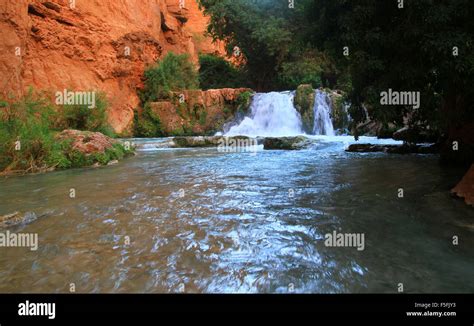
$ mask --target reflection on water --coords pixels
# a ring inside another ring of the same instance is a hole
[[[296,292],[396,292],[398,283],[403,283],[406,292],[474,292],[474,212],[460,201],[450,198],[447,190],[455,183],[460,171],[440,169],[434,156],[408,156],[344,153],[342,142],[305,151],[261,151],[257,153],[220,153],[215,149],[175,150],[144,152],[115,166],[97,169],[72,170],[48,174],[0,180],[0,215],[18,211],[47,215],[28,225],[11,229],[16,232],[39,233],[39,247],[36,253],[24,248],[0,248],[0,292],[68,292],[70,283],[75,283],[77,292],[178,292],[184,286],[185,292],[286,292],[293,285]],[[334,232],[365,233],[365,249],[324,247],[324,234]],[[460,246],[452,246],[453,234],[460,238]],[[405,198],[397,198],[398,188],[404,188]],[[76,189],[76,199],[69,198],[70,188]]]

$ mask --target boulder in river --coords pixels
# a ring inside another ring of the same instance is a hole
[[[252,138],[245,136],[234,136],[230,137],[220,136],[193,136],[189,137],[175,137],[172,139],[173,143],[172,147],[177,148],[205,148],[223,146],[230,144],[234,141],[236,145],[242,141],[249,141],[249,143],[253,143]]]
[[[297,136],[293,137],[266,137],[264,140],[264,150],[298,150],[307,148],[313,144],[311,140],[306,137],[302,136]]]
[[[172,147],[179,148],[186,148],[207,147],[215,147],[217,146],[219,141],[222,137],[212,136],[197,136],[193,137],[189,136],[191,137],[174,137],[173,140],[174,146]]]
[[[414,154],[412,153],[421,154],[434,154],[439,152],[438,146],[434,145],[410,145],[406,144],[402,145],[391,145],[369,144],[352,144],[345,150],[348,152],[357,152],[361,153],[374,152],[381,152],[393,154]]]
[[[461,181],[458,183],[456,187],[452,189],[451,193],[458,197],[463,198],[468,205],[474,206],[474,165],[473,163],[468,171]]]
[[[15,212],[10,214],[0,216],[0,229],[16,226],[30,223],[34,221],[38,218],[35,213],[29,212],[23,214],[19,212]]]
[[[117,143],[117,141],[99,132],[82,131],[69,129],[61,132],[57,137],[58,140],[67,140],[71,141],[71,148],[85,154],[92,154],[102,152],[113,147],[113,145]]]

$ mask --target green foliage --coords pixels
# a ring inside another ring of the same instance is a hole
[[[112,161],[116,160],[120,160],[127,156],[131,154],[131,151],[125,149],[125,148],[122,144],[116,143],[118,144],[114,144],[111,148],[106,149],[105,152],[101,153],[96,153],[91,155],[91,159],[94,163],[98,163],[102,165],[106,165]]]
[[[318,88],[322,86],[322,82],[321,78],[322,70],[320,66],[312,60],[308,59],[304,59],[296,62],[288,62],[282,64],[282,71],[280,75],[280,82],[284,85],[288,87],[288,89],[296,89],[298,85],[305,84],[310,84],[313,88]]]
[[[200,125],[205,125],[206,123],[207,117],[207,113],[208,115],[206,108],[202,107],[200,111],[198,113],[198,120]]]
[[[106,165],[112,161],[116,160],[120,160],[127,156],[131,155],[133,151],[131,150],[127,150],[122,144],[118,143],[107,149],[103,152],[100,152],[88,154],[72,149],[68,141],[64,141],[59,145],[58,150],[53,152],[48,161],[49,164],[59,169],[76,168],[91,166],[97,163],[101,165]]]
[[[61,169],[76,167],[90,166],[97,162],[105,164],[112,160],[122,158],[130,153],[119,143],[110,149],[106,150],[105,154],[88,155],[72,149],[70,140],[59,140],[55,138],[57,132],[55,129],[60,128],[68,123],[62,116],[57,120],[58,108],[54,108],[49,100],[42,94],[35,93],[31,89],[26,96],[20,99],[12,98],[0,102],[0,171],[6,173],[20,173],[41,172],[52,168]],[[104,121],[100,115],[88,117],[83,120],[85,126],[92,127],[99,129],[104,126],[100,121]],[[68,112],[70,108],[60,107],[59,112]],[[99,100],[97,109],[104,108]],[[75,115],[71,113],[70,117]]]
[[[237,107],[237,111],[246,114],[251,104],[251,101],[253,93],[250,91],[245,91],[238,95],[236,102]],[[225,108],[224,111],[225,113]]]
[[[34,94],[31,89],[28,94],[23,98],[19,100],[11,99],[2,103],[0,110],[0,170],[6,170],[10,171],[25,170],[29,172],[35,172],[45,167],[47,159],[52,152],[55,144],[53,132],[51,131],[50,118],[54,111],[48,101],[43,96]]]
[[[99,92],[96,97],[95,108],[90,108],[87,104],[83,105],[64,105],[59,109],[60,117],[54,127],[57,129],[71,129],[100,132],[110,137],[115,137],[115,134],[112,129],[107,120],[107,109],[108,105],[105,94]]]
[[[322,52],[315,51],[314,47],[308,47],[305,37],[313,25],[305,21],[310,0],[302,0],[292,9],[288,11],[288,3],[284,1],[256,0],[199,0],[206,14],[210,15],[211,19],[208,30],[215,39],[223,40],[227,45],[228,54],[236,56],[236,46],[240,49],[241,54],[238,58],[244,65],[242,69],[247,81],[239,86],[248,86],[260,91],[280,89],[294,89],[299,85],[305,83],[311,84],[315,87],[324,86],[335,87],[343,72],[336,69],[331,57]]]
[[[147,103],[144,107],[143,112],[139,113],[135,111],[134,118],[134,135],[138,137],[152,138],[153,137],[159,137],[163,136],[163,132],[161,128],[161,123],[159,118],[153,111],[150,105]]]
[[[295,49],[285,62],[281,66],[279,77],[282,87],[286,89],[296,89],[299,85],[306,84],[312,85],[314,89],[322,87],[333,88],[340,87],[344,76],[342,72],[336,68],[335,64],[327,54],[313,49]]]
[[[337,0],[322,0],[312,1],[306,0],[305,5],[307,32],[307,39],[313,46],[325,50],[337,62],[339,67],[346,67],[351,74],[350,91],[351,111],[356,122],[363,120],[362,103],[369,104],[372,118],[383,123],[399,123],[404,116],[410,117],[410,124],[415,125],[430,126],[430,130],[437,129],[447,137],[468,121],[473,121],[474,113],[469,104],[474,102],[474,92],[471,84],[474,79],[474,45],[473,38],[474,22],[471,17],[474,10],[473,2],[468,0],[437,1],[427,0],[409,1],[403,9],[399,9],[396,2],[382,5],[372,0],[353,1]],[[390,89],[403,91],[408,90],[421,92],[421,107],[415,110],[410,106],[380,106],[380,92]],[[454,46],[462,49],[463,55],[453,56]],[[349,48],[350,56],[343,56],[343,47]]]
[[[248,78],[252,83],[252,87],[258,90],[270,88],[276,79],[278,69],[288,53],[290,44],[293,38],[290,24],[281,15],[288,12],[287,4],[283,2],[277,3],[265,1],[237,0],[201,0],[200,2],[204,9],[205,14],[209,15],[211,18],[208,30],[214,38],[224,40],[227,45],[227,50],[230,55],[237,56],[245,63],[248,71]],[[241,50],[236,52],[236,46]]]
[[[70,141],[61,141],[59,142],[55,142],[52,149],[51,153],[47,159],[47,165],[50,166],[55,167],[59,169],[65,169],[73,167],[73,162],[71,162],[70,158],[67,154],[71,146]]]
[[[294,101],[295,107],[300,114],[302,119],[303,129],[308,133],[312,133],[314,126],[314,108],[315,92],[311,84],[303,84],[298,86],[295,93]]]
[[[199,76],[188,54],[177,55],[171,52],[169,52],[160,62],[146,70],[144,74],[145,78],[145,86],[143,91],[141,92],[140,97],[143,104],[161,99],[170,98],[170,91],[177,91],[187,89],[197,89],[199,86]]]
[[[245,83],[244,73],[223,58],[215,55],[201,54],[199,57],[200,70],[199,68],[199,81],[201,89],[206,90],[210,89],[242,87]]]

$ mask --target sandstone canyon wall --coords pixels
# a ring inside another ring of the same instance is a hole
[[[133,118],[133,109],[140,105],[136,92],[143,84],[142,76],[145,68],[170,51],[177,53],[189,53],[196,63],[199,53],[224,53],[224,45],[215,43],[204,35],[208,20],[200,11],[196,0],[53,0],[49,1],[29,0],[1,0],[0,5],[0,73],[2,77],[0,87],[0,95],[12,94],[21,96],[29,87],[54,93],[66,89],[77,91],[96,90],[106,92],[109,102],[109,119],[116,132],[121,133],[129,129]]]

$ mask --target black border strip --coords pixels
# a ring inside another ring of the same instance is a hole
[[[36,323],[42,321],[48,324],[60,323],[68,321],[90,320],[93,316],[100,316],[109,320],[122,321],[127,317],[132,317],[137,320],[142,317],[147,318],[150,314],[163,313],[209,313],[220,312],[239,313],[232,316],[238,317],[241,312],[310,312],[320,317],[359,319],[396,320],[408,322],[412,321],[417,324],[426,322],[430,324],[441,322],[445,324],[456,324],[461,320],[466,321],[468,325],[474,325],[474,294],[313,294],[256,294],[242,295],[234,294],[230,295],[196,294],[0,294],[0,326]],[[50,321],[46,317],[18,316],[18,305],[27,301],[37,303],[56,303],[56,318]],[[456,317],[451,316],[435,317],[408,317],[406,313],[412,311],[452,311],[456,312]],[[438,303],[440,307],[432,307],[425,309],[415,307],[415,303]],[[456,308],[441,307],[441,303],[456,303]]]

